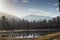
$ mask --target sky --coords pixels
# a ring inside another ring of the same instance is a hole
[[[21,18],[28,15],[33,15],[46,16],[55,17],[59,15],[60,15],[59,10],[59,4],[58,0],[0,0],[0,12],[5,12],[9,14],[14,15],[20,18]]]

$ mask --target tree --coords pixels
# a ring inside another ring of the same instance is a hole
[[[5,23],[6,21],[5,16],[2,16],[2,29],[5,29]]]

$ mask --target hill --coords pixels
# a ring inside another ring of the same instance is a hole
[[[43,16],[33,15],[29,15],[22,18],[25,19],[29,21],[33,21],[36,20],[34,21],[44,20],[44,19],[48,20],[52,19],[52,18],[48,16]]]

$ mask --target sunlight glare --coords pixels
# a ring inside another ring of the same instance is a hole
[[[3,11],[3,0],[0,0],[0,11]]]

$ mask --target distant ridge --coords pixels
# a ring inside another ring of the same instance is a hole
[[[13,19],[17,21],[18,20],[19,20],[21,19],[13,15],[7,14],[9,13],[0,12],[0,19],[3,15],[4,16],[10,20]]]
[[[29,21],[33,21],[33,20],[37,21],[47,19],[45,20],[49,20],[53,18],[48,16],[43,16],[33,15],[29,15],[22,18],[25,19]]]
[[[17,21],[24,19],[30,21],[35,21],[33,20],[37,21],[41,20],[41,21],[45,19],[48,20],[53,19],[51,17],[47,16],[42,16],[34,15],[30,15],[26,16],[21,19],[13,15],[7,14],[9,13],[0,12],[0,19],[3,15],[4,16],[9,19],[13,19]]]

